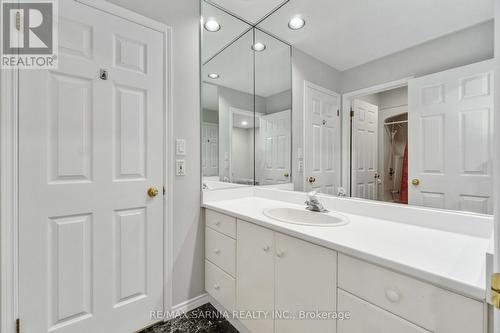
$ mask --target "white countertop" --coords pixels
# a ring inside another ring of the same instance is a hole
[[[325,227],[297,225],[281,222],[267,217],[262,213],[265,208],[286,207],[304,209],[305,206],[252,196],[235,199],[205,202],[203,206],[276,231],[374,263],[475,299],[485,300],[485,256],[491,242],[485,238],[402,223],[386,221],[382,219],[340,212],[350,219],[350,223],[342,226]]]

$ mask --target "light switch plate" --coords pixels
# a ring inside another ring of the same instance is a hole
[[[184,139],[176,139],[176,154],[179,155],[186,155],[186,140]]]
[[[186,165],[186,161],[184,160],[176,160],[176,175],[179,176],[185,176],[186,174],[186,169],[185,171]]]

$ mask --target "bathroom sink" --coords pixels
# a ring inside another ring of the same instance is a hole
[[[283,222],[295,224],[315,226],[340,226],[349,223],[349,221],[347,217],[337,213],[329,212],[312,212],[305,209],[285,208],[270,208],[264,210],[263,214],[268,217]]]

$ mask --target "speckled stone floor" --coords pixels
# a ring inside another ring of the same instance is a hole
[[[208,303],[179,317],[168,321],[164,323],[158,324],[143,331],[140,333],[239,333],[228,321],[223,318],[220,314],[211,304]]]

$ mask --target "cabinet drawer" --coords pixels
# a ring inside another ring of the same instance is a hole
[[[234,277],[235,276],[236,256],[236,240],[233,239],[209,228],[206,228],[205,254],[207,259]]]
[[[483,303],[470,299],[398,273],[345,255],[339,255],[338,286],[346,291],[424,328],[437,333],[457,333],[484,332],[483,323],[483,315],[484,307]]]
[[[207,260],[205,260],[205,287],[206,291],[220,303],[226,310],[233,311],[235,308],[235,279],[230,276],[229,275]]]
[[[430,333],[430,332],[375,306],[339,289],[338,292],[338,312],[350,312],[350,319],[342,320],[338,321],[338,333],[360,333],[364,332],[377,333]]]
[[[232,217],[207,209],[206,212],[206,226],[218,231],[232,238],[236,238],[236,219]]]

